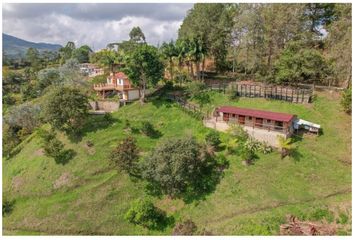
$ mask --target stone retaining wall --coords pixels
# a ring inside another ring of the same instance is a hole
[[[119,108],[120,107],[120,103],[116,101],[90,101],[89,103],[92,109],[92,110],[97,111],[101,111],[110,112],[117,111]]]

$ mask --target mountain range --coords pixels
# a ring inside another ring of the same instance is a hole
[[[4,33],[2,34],[3,46],[3,52],[6,56],[11,57],[13,57],[24,56],[26,52],[29,48],[34,48],[41,52],[44,51],[57,51],[62,47],[60,44],[42,43],[43,42],[38,43],[27,41]]]

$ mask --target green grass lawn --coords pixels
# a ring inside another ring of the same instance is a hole
[[[332,210],[335,220],[339,213],[348,215],[351,222],[351,118],[342,112],[337,98],[327,93],[320,93],[313,104],[304,105],[272,100],[241,98],[236,101],[230,101],[224,95],[215,92],[211,93],[212,105],[231,105],[292,113],[304,119],[320,124],[323,129],[323,136],[305,135],[298,143],[297,158],[286,158],[282,160],[277,152],[266,155],[258,154],[259,158],[254,165],[244,166],[237,155],[226,156],[230,163],[216,189],[201,199],[186,203],[178,199],[160,198],[148,196],[145,190],[145,183],[130,178],[125,174],[117,171],[109,164],[108,155],[118,142],[128,134],[123,129],[127,118],[133,127],[139,127],[142,120],[148,120],[162,133],[162,137],[153,139],[138,133],[133,133],[144,156],[162,139],[191,134],[201,141],[210,130],[204,127],[201,121],[195,119],[174,104],[162,101],[153,101],[142,106],[138,103],[125,106],[113,114],[114,120],[112,124],[105,124],[101,116],[91,116],[91,123],[81,140],[71,142],[63,134],[58,137],[70,148],[76,152],[76,156],[65,165],[57,165],[54,160],[43,155],[39,137],[35,136],[27,143],[23,144],[21,151],[11,159],[3,160],[3,195],[15,199],[14,210],[7,216],[3,217],[3,226],[4,234],[28,235],[33,234],[91,234],[114,235],[170,235],[173,227],[168,225],[163,231],[153,231],[131,224],[124,220],[124,215],[133,200],[142,197],[152,197],[156,206],[166,211],[169,216],[174,216],[176,221],[190,219],[194,221],[199,229],[205,229],[219,235],[243,235],[258,234],[265,235],[278,234],[280,224],[284,221],[287,214],[292,214],[305,219],[313,219],[313,212],[319,208]],[[351,234],[351,228],[345,228],[341,234]],[[85,145],[88,140],[95,145],[90,148]]]

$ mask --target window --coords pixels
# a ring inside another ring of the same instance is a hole
[[[252,121],[252,117],[250,116],[249,116],[246,118],[250,121]]]
[[[245,124],[245,116],[241,115],[239,115],[238,120],[239,124]]]
[[[112,84],[112,79],[111,78],[107,78],[107,82],[108,84]]]
[[[278,130],[283,130],[283,122],[279,121],[275,121],[275,129]]]
[[[263,119],[261,118],[256,118],[255,125],[257,127],[262,127],[263,125]]]
[[[122,79],[118,79],[119,83],[119,85],[123,85],[123,80]]]

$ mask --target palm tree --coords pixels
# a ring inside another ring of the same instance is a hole
[[[190,49],[189,53],[188,53],[192,61],[195,63],[196,67],[197,77],[199,81],[200,79],[200,64],[202,57],[202,42],[200,38],[194,37],[190,42]],[[193,76],[194,78],[194,75],[192,71]]]
[[[292,142],[292,138],[286,138],[282,136],[278,135],[277,137],[278,141],[278,145],[281,151],[281,157],[282,159],[290,155],[295,148],[295,147]]]
[[[172,81],[174,80],[173,73],[173,66],[174,66],[173,62],[173,58],[177,56],[177,51],[174,43],[171,39],[171,42],[169,43],[164,42],[161,47],[161,50],[164,58],[168,60],[169,64],[169,69],[170,77]]]

